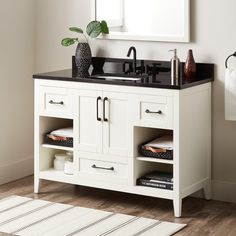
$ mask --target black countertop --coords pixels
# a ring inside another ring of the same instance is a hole
[[[90,73],[93,77],[79,77],[75,70],[70,69],[33,75],[33,79],[42,79],[51,80],[66,81],[86,83],[107,84],[114,85],[127,86],[144,87],[157,88],[174,89],[179,90],[214,81],[214,64],[209,64],[197,63],[197,73],[196,78],[192,81],[186,81],[184,78],[182,73],[184,64],[181,62],[180,75],[180,80],[177,85],[171,85],[170,64],[169,62],[151,61],[144,61],[147,66],[157,64],[162,66],[158,68],[158,72],[154,74],[152,73],[148,75],[144,74],[139,76],[140,80],[134,81],[120,80],[122,81],[114,80],[109,80],[105,79],[106,75],[119,75],[127,77],[130,76],[123,73],[121,68],[124,68],[124,62],[122,59],[100,58],[92,58],[96,61],[102,59],[104,60],[103,67],[100,71],[94,71],[95,66],[91,66]],[[126,60],[125,63],[130,63],[130,60]],[[100,77],[96,78],[99,73]]]

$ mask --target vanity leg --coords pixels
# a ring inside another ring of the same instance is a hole
[[[38,194],[40,192],[41,180],[40,179],[35,177],[34,180],[34,193]]]
[[[174,212],[175,217],[181,217],[182,211],[182,199],[180,198],[176,198],[173,200]]]
[[[207,200],[211,200],[211,184],[209,183],[206,185],[205,186],[203,189],[204,194],[204,198]]]

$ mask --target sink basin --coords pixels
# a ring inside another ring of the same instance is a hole
[[[96,79],[110,80],[125,81],[139,81],[143,78],[139,77],[128,77],[109,75],[95,75],[90,77]]]

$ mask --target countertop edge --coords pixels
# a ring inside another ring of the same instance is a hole
[[[159,88],[168,89],[181,90],[196,86],[214,81],[214,79],[212,78],[201,80],[194,82],[188,83],[181,85],[162,85],[158,84],[153,86],[153,84],[148,84],[132,83],[126,82],[125,84],[121,82],[116,81],[112,81],[100,80],[99,81],[91,79],[81,78],[77,79],[69,77],[58,77],[45,75],[35,74],[33,75],[33,79],[49,80],[53,80],[69,82],[82,83],[87,83],[104,84],[122,86],[127,86],[152,88]]]

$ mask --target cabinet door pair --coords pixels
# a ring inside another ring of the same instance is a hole
[[[79,91],[79,144],[78,146],[80,151],[99,153],[116,155],[121,156],[127,156],[128,148],[128,144],[127,140],[128,136],[128,118],[129,120],[128,111],[128,105],[129,103],[127,94],[122,93],[98,91],[84,90]]]

